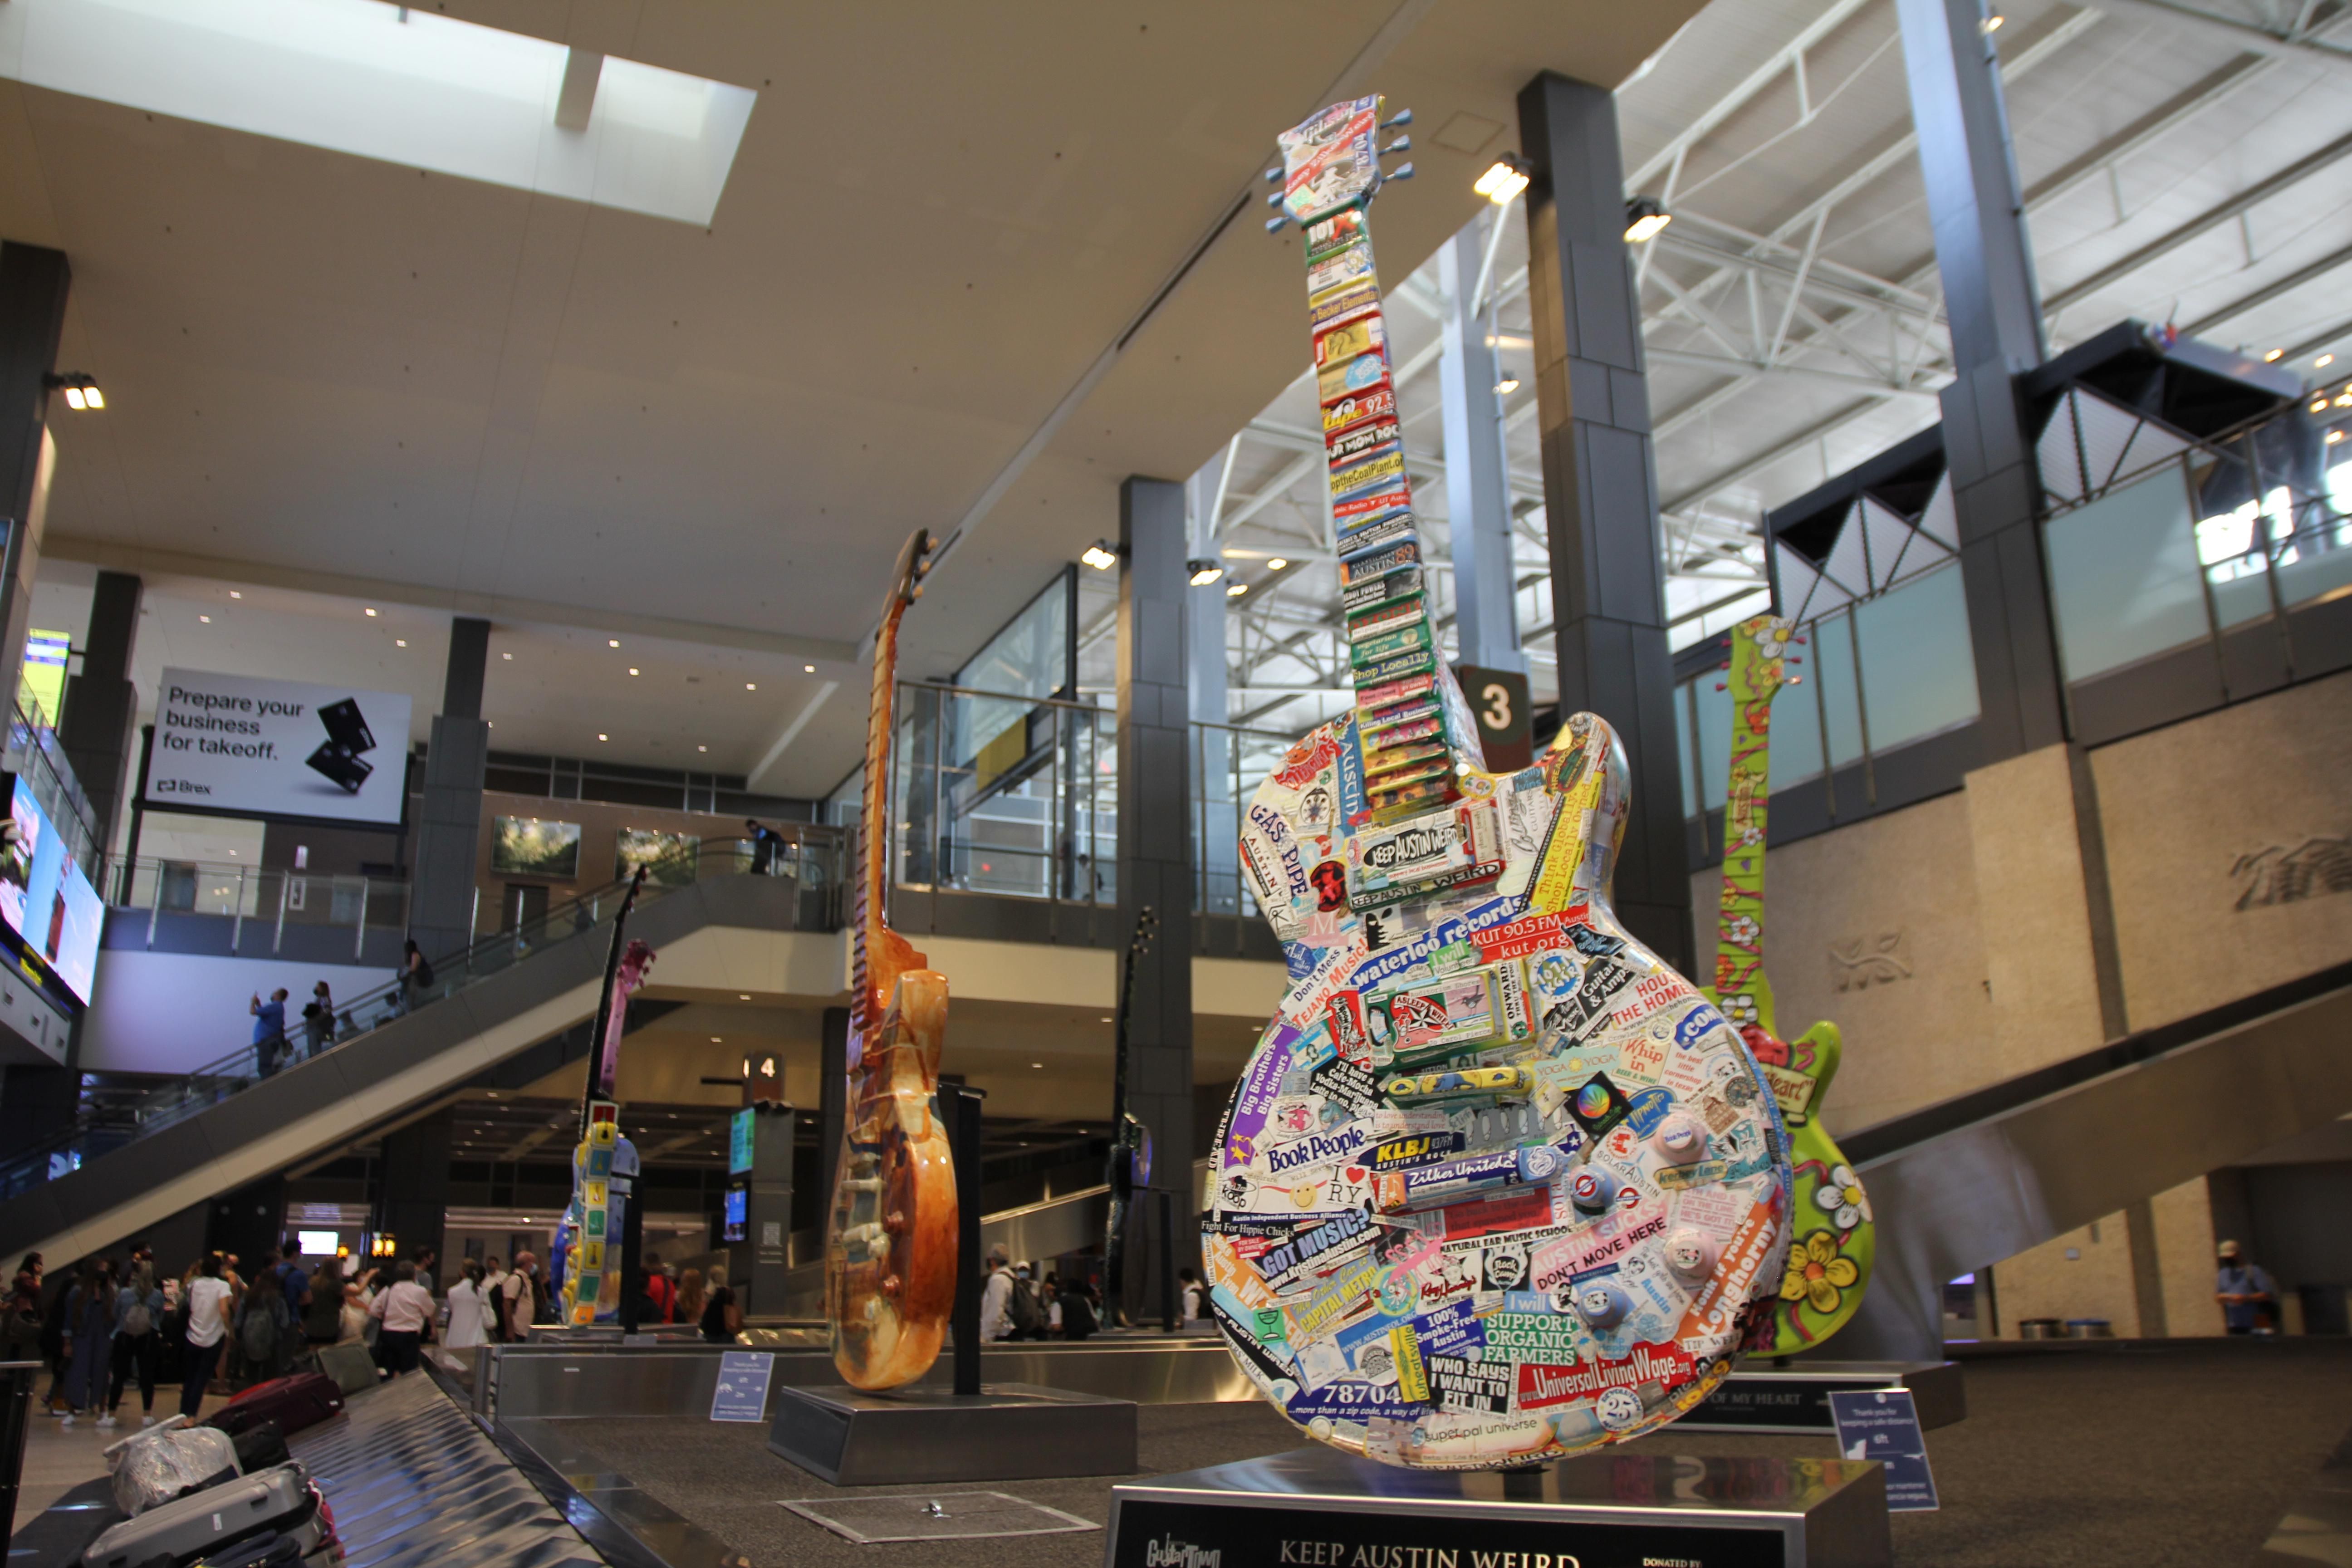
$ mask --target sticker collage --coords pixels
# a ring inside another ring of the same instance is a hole
[[[1767,1325],[1788,1276],[1792,1179],[1790,1137],[1772,1084],[1718,1007],[1626,931],[1607,897],[1631,794],[1623,750],[1605,721],[1574,714],[1533,768],[1486,773],[1472,717],[1435,645],[1400,434],[1366,207],[1385,178],[1379,166],[1380,100],[1335,104],[1282,137],[1281,207],[1306,233],[1309,303],[1355,689],[1352,711],[1303,739],[1257,789],[1242,828],[1242,863],[1286,955],[1291,985],[1249,1059],[1218,1130],[1202,1241],[1213,1319],[1259,1391],[1317,1439],[1394,1465],[1448,1469],[1499,1468],[1558,1458],[1654,1430],[1698,1405]]]

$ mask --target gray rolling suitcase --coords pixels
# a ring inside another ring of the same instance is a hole
[[[299,1463],[289,1463],[254,1475],[232,1479],[190,1495],[160,1504],[106,1531],[83,1552],[84,1568],[153,1568],[159,1564],[186,1564],[234,1543],[273,1531],[301,1541],[304,1557],[310,1558],[333,1545],[321,1513],[321,1498]]]
[[[380,1383],[379,1372],[372,1352],[364,1343],[323,1346],[316,1352],[320,1371],[334,1380],[346,1398],[363,1391],[375,1388]]]

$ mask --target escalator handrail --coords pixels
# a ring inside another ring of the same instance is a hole
[[[1839,1133],[1839,1142],[1852,1166],[1859,1168],[1960,1129],[2351,985],[2352,962],[2345,962],[2265,988],[2190,1016],[2115,1039],[2098,1047],[1853,1131]]]
[[[74,1121],[0,1161],[0,1200],[23,1189],[26,1168],[46,1163],[96,1131],[129,1131],[128,1144],[179,1121],[188,1110],[219,1103],[259,1080],[247,1067],[255,1061],[256,1042],[250,1042],[178,1075],[179,1099],[169,1107],[181,1114],[136,1118],[129,1127],[122,1125],[119,1108],[107,1112],[89,1103],[79,1104]],[[480,959],[514,951],[526,928],[520,927],[479,939],[433,963],[437,980],[431,992],[404,1012],[392,1006],[405,984],[402,979],[335,1004],[338,1017],[355,1019],[373,1011],[373,1022],[332,1038],[316,1054],[319,1058],[368,1037],[388,1023],[467,989],[473,982],[510,965],[476,971]],[[550,930],[625,890],[629,878],[620,878],[584,891],[531,921],[543,942]],[[657,894],[670,886],[658,874],[665,868],[699,871],[699,845],[647,863],[646,886]],[[566,937],[596,929],[610,919],[598,911],[588,925],[562,932]],[[289,1049],[302,1038],[297,1027],[289,1026],[284,1037]]]

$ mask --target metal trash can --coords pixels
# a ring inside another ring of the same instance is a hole
[[[2067,1319],[2065,1325],[2066,1336],[2074,1339],[2110,1339],[2115,1338],[2110,1320],[2095,1318]]]
[[[2050,1318],[2021,1319],[2018,1324],[2019,1337],[2023,1340],[2043,1340],[2065,1337],[2065,1326],[2060,1320]]]

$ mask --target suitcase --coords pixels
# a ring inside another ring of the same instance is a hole
[[[345,1396],[334,1379],[320,1373],[299,1373],[258,1384],[233,1396],[228,1406],[207,1422],[234,1435],[259,1419],[276,1420],[283,1434],[289,1436],[341,1413]]]
[[[251,1475],[288,1463],[290,1458],[281,1429],[275,1421],[265,1419],[232,1436],[237,1473]]]
[[[84,1568],[153,1568],[157,1563],[185,1564],[226,1547],[274,1531],[296,1538],[307,1557],[333,1541],[321,1518],[321,1497],[299,1464],[289,1463],[255,1475],[239,1478],[156,1506],[104,1531],[82,1554]]]
[[[294,1568],[303,1561],[302,1542],[297,1535],[274,1531],[206,1553],[200,1561],[201,1568]]]
[[[380,1382],[379,1370],[370,1349],[362,1343],[322,1346],[317,1352],[320,1371],[334,1380],[346,1397],[374,1388]]]
[[[114,1464],[111,1484],[115,1502],[124,1514],[135,1518],[160,1505],[232,1479],[252,1467],[240,1463],[236,1442],[227,1434],[205,1426],[183,1426],[130,1440],[119,1455],[110,1455]],[[280,1462],[284,1460],[283,1438],[276,1442]]]

